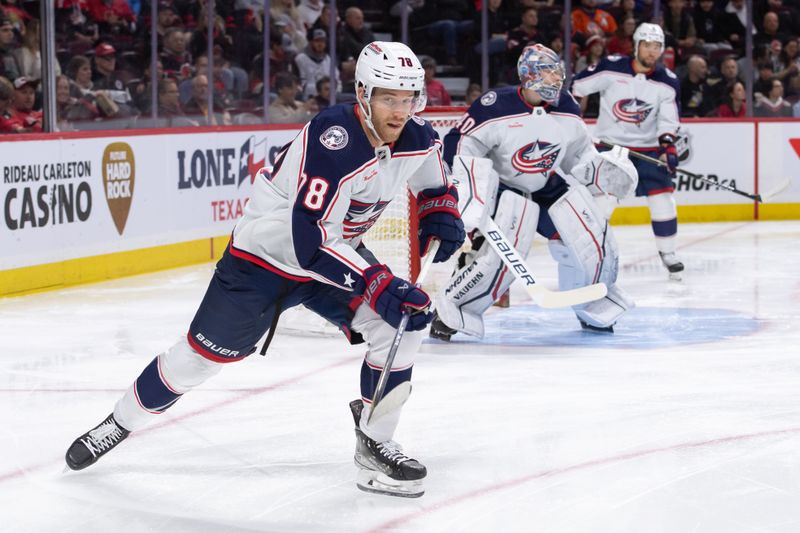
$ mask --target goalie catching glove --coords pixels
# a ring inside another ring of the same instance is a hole
[[[572,175],[580,182],[586,186],[592,196],[599,196],[607,194],[621,200],[628,196],[636,189],[638,182],[638,174],[635,167],[628,157],[629,149],[616,145],[611,150],[597,154],[591,161],[577,165],[573,168]]]
[[[421,256],[425,256],[433,239],[440,239],[440,246],[434,258],[435,263],[444,262],[462,246],[466,236],[464,227],[458,208],[458,193],[454,185],[423,190],[417,197],[419,228],[418,233]]]
[[[361,294],[364,302],[377,313],[382,319],[395,328],[399,327],[404,309],[408,308],[412,311],[405,331],[416,331],[424,329],[433,319],[433,314],[429,312],[430,298],[422,289],[416,287],[408,281],[393,275],[386,265],[375,265],[365,270],[363,278],[359,279],[355,288],[356,294]]]

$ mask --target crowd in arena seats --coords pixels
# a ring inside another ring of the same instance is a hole
[[[481,0],[338,1],[336,14],[325,0],[274,0],[270,3],[268,52],[269,80],[264,81],[264,2],[260,0],[216,0],[211,18],[213,42],[209,44],[207,0],[55,0],[56,76],[56,114],[59,130],[247,124],[261,123],[266,90],[270,123],[303,123],[330,104],[333,93],[338,101],[354,101],[355,62],[361,49],[375,38],[400,40],[402,8],[407,8],[410,44],[423,61],[430,105],[462,105],[481,95]],[[632,35],[638,23],[653,20],[653,0],[574,0],[572,13],[563,12],[563,2],[552,0],[487,0],[490,86],[516,84],[516,61],[524,46],[542,42],[570,60],[573,74],[592,66],[607,54],[632,54]],[[662,0],[661,22],[667,39],[663,60],[681,79],[681,110],[684,117],[743,117],[746,113],[744,54],[746,14],[744,0]],[[42,79],[40,2],[33,0],[0,0],[0,132],[34,132],[42,130]],[[754,0],[754,115],[768,117],[800,117],[800,10],[790,0]],[[328,35],[331,17],[335,17],[336,58],[330,56]],[[573,27],[570,49],[566,51],[563,24],[568,15]],[[586,117],[596,116],[598,100],[582,101]],[[155,74],[151,72],[151,36],[157,41]],[[157,18],[151,21],[151,1],[157,2]],[[209,53],[213,60],[213,72],[208,76]],[[209,90],[213,96],[213,109],[208,109]],[[158,119],[152,119],[154,105]]]

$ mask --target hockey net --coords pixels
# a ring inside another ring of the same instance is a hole
[[[420,261],[418,243],[416,237],[417,233],[416,216],[411,216],[416,212],[415,201],[410,192],[405,191],[396,196],[383,212],[374,226],[365,234],[363,242],[379,261],[388,265],[395,275],[414,281],[419,271]],[[319,316],[307,310],[301,305],[285,311],[280,318],[278,332],[302,336],[331,335],[339,334],[338,329]],[[431,122],[441,138],[455,125],[463,110],[449,109],[441,112],[426,113],[422,116]]]

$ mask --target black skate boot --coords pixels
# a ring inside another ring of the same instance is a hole
[[[457,333],[457,330],[449,327],[439,318],[438,314],[436,312],[430,328],[429,335],[432,338],[449,342],[452,336]]]
[[[380,494],[413,498],[422,496],[424,492],[423,481],[427,474],[426,467],[415,460],[404,455],[399,445],[393,441],[377,442],[366,435],[360,430],[359,426],[363,405],[362,401],[358,399],[349,403],[355,423],[355,431],[357,440],[354,458],[356,465],[359,469],[357,480],[357,487],[364,491]]]
[[[71,470],[81,470],[95,463],[102,456],[115,447],[131,433],[117,423],[112,413],[100,424],[74,441],[66,453],[66,463]]]
[[[614,332],[613,325],[605,327],[601,327],[592,325],[584,321],[579,319],[580,324],[583,330],[599,333],[608,333],[613,334]]]
[[[671,274],[677,274],[683,271],[684,267],[683,263],[679,260],[674,252],[665,253],[663,252],[659,252],[662,262],[669,272]]]

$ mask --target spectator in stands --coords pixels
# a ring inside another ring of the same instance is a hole
[[[151,97],[151,90],[150,61],[145,59],[145,68],[142,78],[131,80],[128,85],[128,90],[132,97],[134,106],[145,114],[149,113],[152,108]],[[164,77],[163,70],[163,66],[160,60],[156,60],[156,65],[157,73],[156,80],[160,80]]]
[[[677,48],[683,49],[684,52],[694,47],[696,40],[696,30],[693,19],[689,11],[686,7],[686,0],[669,0],[667,10],[665,11],[663,27],[665,31],[671,35]]]
[[[230,115],[224,107],[216,95],[212,96],[213,108],[209,113],[208,103],[209,83],[207,76],[203,74],[196,74],[192,80],[192,94],[190,99],[184,107],[185,114],[202,125],[231,125],[232,123]]]
[[[617,23],[611,14],[604,10],[596,7],[598,1],[594,0],[581,0],[580,6],[572,11],[571,16],[573,32],[588,36],[599,32],[609,36],[617,31]]]
[[[0,76],[0,133],[10,133],[6,125],[6,121],[11,118],[11,106],[15,91],[13,85],[9,80],[2,76]]]
[[[744,84],[737,80],[732,83],[727,85],[722,101],[718,109],[717,116],[724,118],[741,118],[746,116],[746,94]]]
[[[757,64],[758,76],[753,86],[754,96],[756,100],[763,98],[772,90],[772,79],[774,76],[772,64],[767,60],[762,59]]]
[[[416,6],[410,18],[410,26],[423,31],[432,42],[439,44],[444,47],[444,55],[443,60],[449,65],[458,65],[460,56],[459,41],[463,41],[473,30],[472,14],[474,7],[470,0],[418,0],[412,3]],[[397,9],[392,15],[399,17],[401,10]],[[400,6],[403,2],[397,2],[394,6]]]
[[[22,76],[32,79],[42,79],[40,45],[40,21],[33,18],[27,21],[25,32],[22,38],[22,45],[14,51],[14,56]],[[57,59],[54,63],[56,75],[60,75],[61,70]]]
[[[711,91],[706,81],[708,73],[707,61],[702,56],[694,55],[689,58],[687,65],[687,75],[681,83],[680,91],[681,105],[681,117],[705,117],[712,109],[712,100]]]
[[[163,49],[160,55],[165,74],[180,80],[188,78],[191,71],[192,58],[190,53],[186,50],[186,37],[183,31],[178,28],[170,28],[164,36]]]
[[[102,42],[95,47],[94,69],[92,75],[92,85],[91,89],[95,92],[95,96],[101,99],[106,98],[113,100],[116,105],[108,108],[116,107],[115,117],[128,117],[138,115],[138,110],[135,106],[131,95],[121,73],[116,70],[116,49],[110,44]],[[102,97],[97,91],[103,92]]]
[[[81,97],[79,92],[74,90],[69,78],[65,75],[59,75],[56,79],[56,114],[58,131],[74,131],[76,128],[74,123],[79,122],[92,121],[100,116],[99,110],[92,100]]]
[[[720,62],[718,70],[720,74],[707,78],[707,83],[711,91],[711,98],[714,103],[711,107],[717,107],[724,100],[725,94],[733,83],[740,80],[739,75],[738,65],[736,57],[732,55],[728,55]]]
[[[190,119],[184,112],[181,107],[177,80],[173,78],[165,78],[158,81],[158,107],[157,114],[162,123],[167,127],[194,126],[199,126],[198,122]]]
[[[13,26],[10,20],[0,10],[0,75],[9,80],[15,80],[21,76],[21,72],[13,53],[15,48],[15,36]]]
[[[633,34],[637,26],[637,22],[635,18],[629,16],[625,18],[615,34],[609,40],[606,49],[609,54],[617,54],[627,56],[633,55]]]
[[[502,0],[488,0],[487,11],[488,34],[489,72],[489,82],[492,86],[499,80],[506,80],[506,56],[508,45],[507,41],[510,23],[502,7]],[[479,9],[473,16],[473,33],[476,44],[473,49],[475,53],[480,54],[482,49],[482,28],[481,23],[482,13]],[[480,66],[480,61],[472,62],[473,68],[472,78],[478,78],[473,72]]]
[[[607,7],[608,12],[613,16],[618,25],[620,21],[624,21],[628,18],[634,18],[634,26],[638,26],[639,23],[646,20],[649,20],[649,16],[645,17],[642,12],[644,6],[638,5],[637,0],[623,0],[617,5],[612,4]]]
[[[271,31],[270,36],[269,79],[266,88],[268,93],[275,88],[276,77],[280,72],[289,73],[291,69],[291,64],[282,46],[280,36]],[[263,78],[264,74],[263,63],[263,54],[258,54],[252,60],[250,69],[251,91],[252,95],[262,95],[264,88]]]
[[[195,28],[191,33],[188,45],[189,54],[193,57],[203,54],[207,54],[208,46],[207,38],[208,30],[208,17],[205,3],[199,11],[199,16]],[[233,53],[233,37],[227,33],[225,21],[221,16],[215,13],[213,19],[213,41],[215,46],[220,46],[223,53],[227,58]]]
[[[729,0],[725,8],[725,12],[727,16],[724,23],[727,39],[734,49],[740,50],[744,47],[747,21],[747,13],[745,0]]]
[[[515,63],[520,56],[523,49],[529,45],[539,42],[543,39],[538,27],[539,22],[537,9],[530,7],[523,9],[520,25],[510,31],[508,35],[508,42],[507,46],[509,63]]]
[[[783,99],[784,87],[779,78],[772,77],[772,88],[765,97],[758,99],[754,107],[754,116],[759,117],[770,117],[774,118],[781,117],[792,117],[792,106]]]
[[[179,16],[172,1],[173,0],[160,0],[158,3],[158,7],[156,23],[157,41],[158,46],[163,46],[163,39],[169,29],[174,28],[183,29],[183,22]]]
[[[91,93],[93,88],[91,63],[89,59],[84,56],[77,55],[71,58],[67,65],[66,72],[67,75],[81,94]]]
[[[480,97],[482,93],[481,86],[476,83],[471,83],[468,87],[465,96],[465,104],[468,108],[476,100]]]
[[[779,66],[780,70],[774,75],[788,85],[789,79],[800,74],[800,57],[798,47],[798,39],[795,37],[786,40],[779,55]]]
[[[313,98],[316,103],[319,110],[320,111],[330,106],[331,90],[331,82],[330,77],[326,76],[317,80],[316,84],[316,94]]]
[[[788,33],[795,35],[800,34],[800,12],[796,6],[796,1],[789,1],[795,6],[786,5],[780,0],[768,0],[765,2],[758,2],[762,4],[760,11],[757,7],[756,10],[756,20],[763,20],[763,14],[767,11],[772,11],[778,15],[780,27],[784,29]]]
[[[731,44],[727,42],[725,34],[725,18],[723,14],[715,5],[714,0],[699,0],[695,7],[693,17],[697,38],[696,44],[703,47],[706,52],[712,52],[718,50],[732,50]]]
[[[586,50],[585,54],[581,55],[575,65],[575,73],[580,72],[591,66],[597,65],[602,58],[606,55],[605,40],[601,35],[596,34],[589,37],[586,42]]]
[[[276,83],[277,99],[268,107],[268,117],[270,123],[282,124],[300,124],[308,122],[319,111],[316,102],[313,98],[303,103],[295,99],[298,91],[298,80],[293,74],[285,73],[281,73],[276,78]]]
[[[765,45],[780,49],[782,43],[787,40],[788,36],[781,30],[779,23],[779,18],[777,14],[771,11],[764,14],[762,26],[762,30],[757,33],[753,40],[754,46]]]
[[[310,29],[321,15],[324,3],[323,0],[300,0],[300,3],[297,8],[298,18],[306,30]]]
[[[101,40],[114,42],[118,48],[127,50],[132,48],[134,39],[136,17],[129,5],[127,0],[87,0],[89,14],[92,20],[97,23],[99,36]]]
[[[339,33],[340,50],[338,50],[338,56],[341,60],[339,67],[342,83],[342,91],[346,93],[355,93],[355,87],[354,82],[356,61],[363,47],[375,40],[374,35],[369,29],[365,27],[363,13],[358,7],[353,6],[346,9],[344,24]]]
[[[317,94],[316,84],[319,79],[329,76],[331,69],[331,58],[327,51],[327,33],[322,29],[316,29],[311,31],[311,39],[305,51],[297,55],[294,60],[294,64],[301,83],[301,87],[305,100]]]
[[[66,48],[70,55],[82,55],[89,52],[99,38],[99,29],[97,24],[89,18],[87,10],[88,6],[79,2],[73,2],[71,6],[56,1],[56,22],[57,32],[63,36],[60,44]]]
[[[433,106],[451,106],[451,98],[447,90],[442,83],[435,79],[437,63],[433,57],[426,57],[422,62],[422,66],[425,72],[425,79],[427,100],[427,104]]]
[[[342,41],[341,44],[340,57],[345,61],[357,59],[361,51],[366,45],[375,40],[374,34],[365,26],[363,12],[357,7],[348,7],[345,12],[344,27],[341,37]]]
[[[32,80],[25,77],[19,77],[14,82],[15,89],[11,107],[8,113],[8,118],[3,121],[2,127],[4,132],[9,133],[19,133],[42,132],[42,110],[34,110],[36,88],[38,84],[38,80]]]

